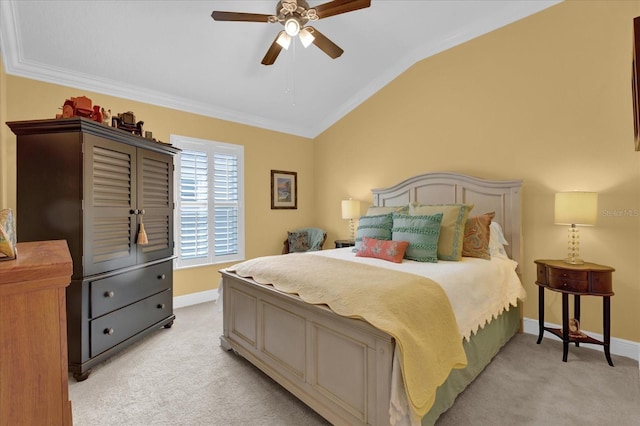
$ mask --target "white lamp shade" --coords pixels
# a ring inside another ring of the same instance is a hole
[[[574,225],[584,225],[591,226],[596,224],[597,220],[597,206],[598,194],[595,192],[577,192],[564,192],[555,194],[555,224]]]
[[[287,51],[289,47],[291,42],[291,38],[283,29],[279,34],[276,40],[277,43]]]
[[[342,219],[351,219],[358,218],[360,214],[360,202],[356,200],[348,199],[350,200],[342,200]]]
[[[312,34],[307,28],[302,28],[304,29],[300,30],[299,37],[301,42],[306,49],[313,42],[315,38]]]

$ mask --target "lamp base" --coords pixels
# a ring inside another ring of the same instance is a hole
[[[349,239],[351,240],[355,240],[355,229],[354,222],[352,218],[350,218],[349,221]]]
[[[563,259],[564,263],[575,265],[580,265],[585,263],[579,256],[579,229],[574,225],[570,226],[568,232],[568,253],[567,258]]]

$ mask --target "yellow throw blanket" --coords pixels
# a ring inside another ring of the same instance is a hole
[[[457,324],[448,298],[440,286],[430,279],[416,275],[347,261],[306,254],[288,254],[290,255],[261,257],[238,264],[226,269],[242,277],[249,277],[261,284],[270,284],[280,291],[297,295],[306,302],[312,304],[325,304],[341,316],[363,319],[395,338],[401,354],[401,367],[406,391],[412,411],[421,419],[434,403],[437,387],[443,383],[453,368],[465,368],[467,362]]]

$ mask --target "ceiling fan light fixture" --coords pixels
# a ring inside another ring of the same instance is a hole
[[[306,48],[311,44],[312,44],[315,38],[310,30],[306,28],[304,28],[300,30],[299,35],[300,40],[304,47]]]
[[[300,28],[301,26],[299,21],[296,17],[293,17],[289,18],[285,21],[284,26],[286,33],[291,37],[295,37],[300,32]]]
[[[278,44],[286,50],[288,50],[289,47],[291,42],[291,38],[285,31],[281,31],[278,36],[276,40],[277,44]]]

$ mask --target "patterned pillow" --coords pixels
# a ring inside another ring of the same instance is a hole
[[[490,260],[491,257],[489,249],[490,233],[490,227],[492,219],[495,217],[495,211],[478,216],[470,217],[466,222],[464,235],[462,256],[480,258]]]
[[[305,252],[310,249],[309,240],[309,235],[307,231],[294,231],[292,232],[288,232],[289,253],[300,252]]]
[[[443,213],[437,213],[432,215],[418,216],[405,215],[394,213],[393,218],[392,240],[397,241],[408,241],[409,243],[404,258],[421,262],[427,262],[436,263],[438,258],[437,255],[438,241],[440,233],[440,224],[443,217]]]
[[[374,238],[380,240],[391,240],[393,222],[393,218],[391,214],[382,214],[384,215],[364,216],[360,217],[356,233],[355,246],[352,252],[357,252],[360,247],[363,237]]]
[[[359,250],[356,253],[356,257],[369,257],[376,258],[397,263],[401,263],[410,242],[404,241],[397,241],[379,240],[367,237],[363,237]]]
[[[417,203],[412,203],[409,207],[409,215],[429,215],[440,212],[443,213],[441,225],[440,236],[438,242],[438,259],[454,261],[459,261],[462,257],[463,242],[465,225],[470,211],[474,205],[458,204],[443,204],[421,205]]]

